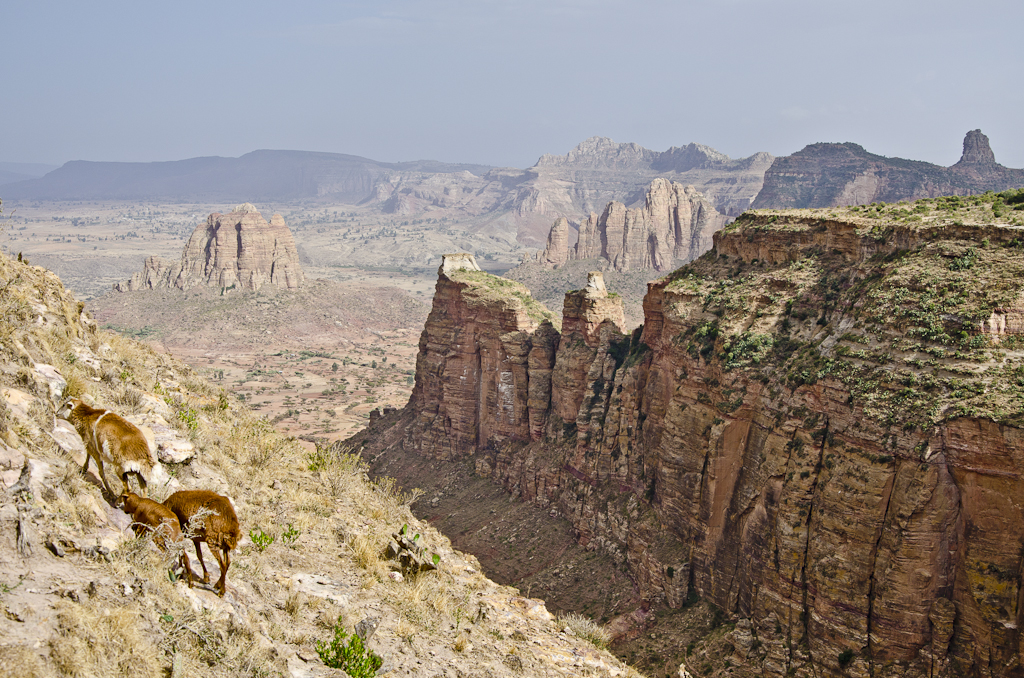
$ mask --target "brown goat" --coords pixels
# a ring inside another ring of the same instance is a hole
[[[69,399],[58,409],[57,416],[67,420],[76,428],[86,447],[87,455],[82,471],[84,475],[88,470],[90,458],[96,461],[100,478],[111,497],[116,497],[131,490],[128,480],[128,474],[137,475],[141,496],[146,497],[147,476],[152,472],[153,463],[148,442],[142,432],[135,425],[113,412],[100,408],[94,408],[77,399]],[[108,483],[104,470],[104,463],[112,465],[123,484],[122,492],[114,492]]]
[[[142,536],[150,532],[154,535],[153,540],[160,548],[166,550],[168,542],[178,542],[182,537],[178,518],[171,510],[161,504],[130,492],[121,495],[116,505],[133,518],[132,528],[137,536]]]
[[[241,534],[236,514],[228,498],[210,491],[200,490],[186,490],[173,493],[162,504],[172,511],[186,531],[191,533],[198,557],[204,573],[203,582],[209,584],[209,575],[201,552],[201,542],[206,541],[222,571],[216,587],[222,598],[226,593],[226,574],[230,564],[229,552],[237,546]],[[191,524],[191,520],[203,508],[211,512],[203,518],[203,525],[199,527]],[[193,573],[186,561],[186,571],[189,586],[192,587]]]

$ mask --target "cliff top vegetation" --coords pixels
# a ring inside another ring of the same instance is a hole
[[[532,320],[539,324],[547,320],[560,329],[560,322],[557,316],[534,298],[527,287],[520,283],[481,271],[460,270],[453,273],[450,277],[453,281],[465,283],[473,288],[468,296],[478,298],[482,301],[498,301],[515,311],[522,311]]]
[[[677,341],[693,355],[719,359],[722,370],[760,371],[762,379],[795,387],[828,378],[842,382],[870,418],[904,432],[927,431],[936,423],[956,416],[975,416],[1018,425],[1024,422],[1024,211],[1024,190],[976,196],[927,199],[912,203],[812,210],[750,211],[720,234],[718,248],[663,279],[667,292],[700,299],[703,313]]]

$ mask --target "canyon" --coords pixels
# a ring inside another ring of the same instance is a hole
[[[519,284],[477,271],[467,257],[452,258],[440,269],[431,312],[421,335],[413,394],[406,408],[383,416],[355,439],[377,472],[398,476],[407,463],[443,468],[465,467],[569,525],[578,543],[628,572],[640,605],[630,617],[635,633],[660,609],[678,610],[703,599],[732,620],[714,665],[687,668],[701,675],[858,676],[1018,675],[1021,670],[1020,604],[1024,431],[1024,229],[1015,213],[1002,211],[1015,195],[989,195],[866,208],[750,212],[715,234],[711,252],[647,286],[642,327],[624,332],[621,298],[607,292],[597,271],[583,288],[566,294],[560,323]],[[687,663],[689,649],[667,648],[668,663]]]

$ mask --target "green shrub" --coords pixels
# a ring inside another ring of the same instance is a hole
[[[342,669],[353,678],[372,678],[383,663],[383,659],[373,652],[365,647],[363,640],[360,636],[356,635],[349,637],[343,628],[342,618],[340,615],[334,629],[334,639],[329,643],[319,641],[315,643],[315,648],[324,664],[328,667]]]
[[[262,529],[257,527],[251,530],[249,535],[252,542],[261,553],[275,541],[276,537],[272,534],[265,533]]]

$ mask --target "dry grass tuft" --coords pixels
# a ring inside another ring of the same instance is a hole
[[[382,559],[383,545],[380,535],[355,534],[348,539],[347,543],[352,553],[352,557],[356,564],[371,574],[379,577],[383,576],[386,570],[385,564]]]
[[[58,604],[57,627],[50,641],[51,658],[60,672],[68,676],[93,676],[133,678],[147,676],[157,677],[163,675],[160,658],[162,654],[158,647],[142,634],[138,622],[138,611],[128,607],[102,608],[92,603],[79,604],[62,602]]]
[[[284,607],[285,611],[293,618],[298,618],[303,608],[307,603],[308,596],[300,591],[292,591],[289,594],[285,602]]]
[[[144,401],[144,395],[142,391],[133,385],[129,384],[121,384],[118,388],[113,391],[110,398],[113,403],[118,406],[121,415],[138,413]]]
[[[0,646],[0,678],[48,678],[54,674],[37,654],[27,647],[16,646]]]
[[[611,640],[611,634],[604,628],[585,615],[570,612],[559,616],[559,624],[568,627],[573,634],[592,643],[599,648],[606,650]]]
[[[62,399],[75,398],[81,398],[88,390],[88,380],[79,370],[70,370],[64,374],[66,385],[62,394]]]

